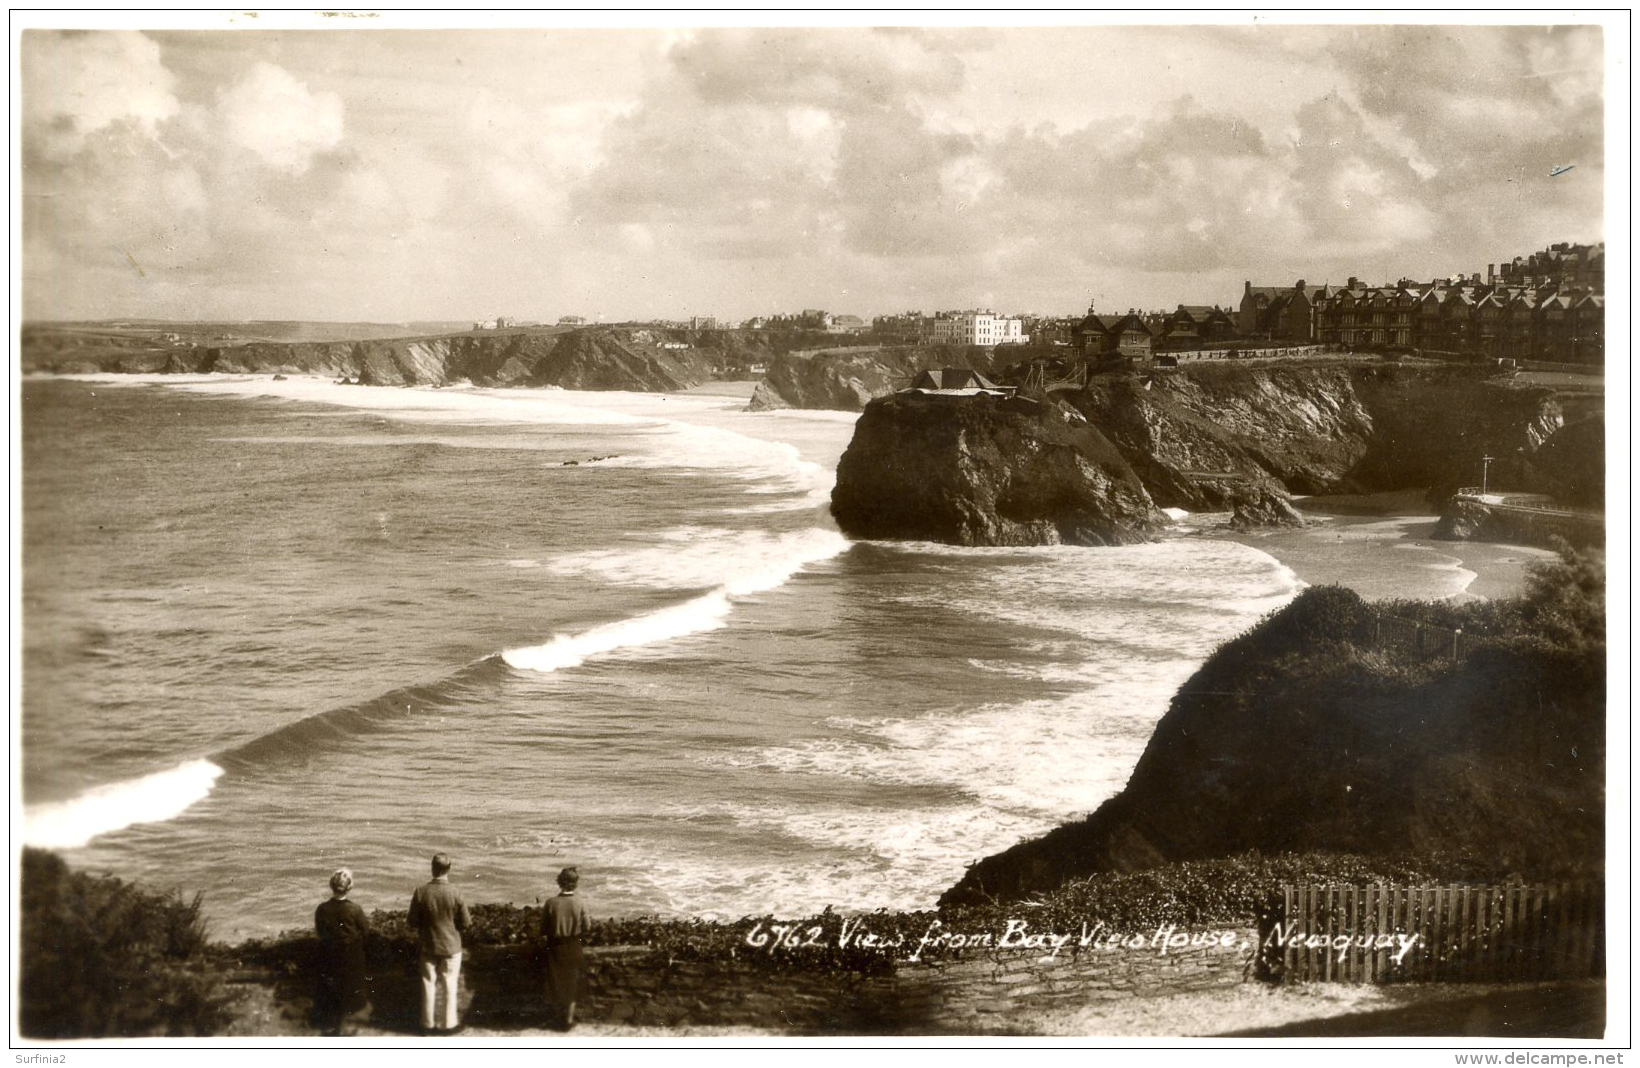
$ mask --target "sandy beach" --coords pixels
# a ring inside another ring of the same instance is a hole
[[[1232,540],[1269,553],[1310,585],[1340,584],[1351,588],[1369,600],[1391,598],[1444,599],[1493,599],[1510,597],[1522,591],[1530,563],[1553,558],[1553,551],[1537,547],[1474,541],[1442,541],[1432,538],[1438,516],[1418,490],[1372,495],[1298,498],[1294,501],[1310,525],[1298,530],[1230,531],[1227,514],[1194,513],[1180,522],[1186,536]]]

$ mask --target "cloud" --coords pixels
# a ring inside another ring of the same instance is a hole
[[[955,91],[962,85],[963,65],[952,49],[960,41],[931,34],[885,30],[758,29],[702,31],[675,47],[668,58],[683,82],[706,105],[755,104],[768,107],[807,106],[845,112],[880,106],[884,101],[914,96],[941,96]]]
[[[342,141],[344,130],[342,98],[334,92],[311,93],[307,85],[282,68],[265,61],[257,61],[242,79],[221,93],[217,108],[218,117],[228,138],[277,168],[296,172],[307,170],[315,155],[335,147]]]
[[[159,45],[138,32],[77,33],[32,30],[24,32],[21,47],[24,112],[31,127],[44,138],[37,147],[54,155],[68,155],[82,147],[86,137],[118,124],[129,124],[150,137],[156,136],[159,124],[179,113],[180,105],[175,93],[177,77],[161,63]]]
[[[1437,27],[996,30],[712,30],[588,38],[204,34],[23,35],[26,306],[126,314],[172,306],[180,294],[223,293],[220,315],[360,317],[413,318],[491,314],[549,315],[531,302],[566,301],[557,313],[742,315],[811,305],[857,312],[993,302],[1022,309],[1079,310],[1091,292],[1112,307],[1234,299],[1245,276],[1268,283],[1466,271],[1554,240],[1598,238],[1603,188],[1599,28]],[[621,61],[631,76],[617,92],[600,79]]]

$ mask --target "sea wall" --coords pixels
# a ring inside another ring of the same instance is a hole
[[[1573,546],[1603,548],[1605,543],[1605,518],[1598,514],[1521,507],[1501,506],[1455,496],[1447,502],[1433,537],[1446,540],[1479,540],[1552,547],[1560,539]]]
[[[1257,935],[1252,927],[1149,932],[1140,948],[1068,948],[1056,955],[1020,950],[973,952],[937,961],[900,961],[888,975],[870,975],[797,966],[770,968],[748,959],[679,960],[646,947],[592,947],[587,950],[583,994],[576,1013],[582,1021],[663,1027],[738,1026],[801,1034],[970,1034],[1007,1031],[1014,1016],[1134,996],[1228,988],[1251,980]],[[461,986],[462,1019],[474,1026],[501,1029],[539,1028],[545,1024],[542,963],[534,946],[476,947],[464,963]],[[311,979],[304,973],[240,968],[233,977],[249,1003],[263,1002],[262,1030],[270,1029],[268,994],[279,1028],[298,1031],[306,1026],[312,1003]],[[410,1032],[415,1029],[420,984],[408,966],[373,977],[373,1006],[362,1022],[375,1029]],[[256,1021],[248,1020],[235,1033],[257,1034]],[[1196,945],[1180,945],[1195,934]]]

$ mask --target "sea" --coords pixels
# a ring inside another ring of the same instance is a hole
[[[1119,548],[972,548],[846,539],[828,516],[829,488],[857,415],[835,411],[745,412],[747,389],[730,384],[679,394],[347,386],[316,377],[206,376],[28,378],[21,383],[23,540],[21,773],[24,839],[86,869],[203,897],[213,937],[234,939],[307,926],[333,869],[350,867],[365,908],[403,908],[435,851],[447,852],[469,901],[532,904],[551,894],[557,870],[576,863],[594,915],[735,916],[928,907],[977,859],[1088,813],[1123,787],[1174,691],[1214,647],[1289,600],[1303,584],[1269,554],[1224,540],[1183,539]]]

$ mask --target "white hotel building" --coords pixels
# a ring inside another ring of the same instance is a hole
[[[993,346],[1005,344],[1023,344],[1028,339],[1022,332],[1021,320],[1001,317],[987,312],[942,313],[932,320],[929,338],[933,343],[984,346]]]

